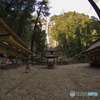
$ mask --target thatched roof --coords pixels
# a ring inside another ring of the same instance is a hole
[[[82,53],[86,53],[98,48],[100,48],[100,38],[98,39],[97,40],[93,42],[92,46],[90,47],[85,51]]]

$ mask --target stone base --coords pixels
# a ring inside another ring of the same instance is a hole
[[[48,66],[47,66],[49,69],[54,68],[54,64],[52,63],[48,63]]]

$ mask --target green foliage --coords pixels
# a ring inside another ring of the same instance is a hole
[[[84,54],[78,53],[80,54],[75,54],[74,57],[76,60],[81,60],[90,58]]]
[[[34,28],[32,36],[31,45],[31,51],[33,52],[34,43],[35,39],[35,35],[33,34],[37,31],[37,27],[39,23],[41,26],[40,17],[42,17],[43,18],[49,16],[50,15],[49,10],[50,9],[49,6],[49,1],[47,0],[41,0],[43,1],[39,1],[37,4],[37,8],[36,13],[37,11],[37,16],[35,22]],[[42,19],[42,21],[43,21],[43,20]]]
[[[43,54],[42,52],[46,47],[45,43],[46,41],[46,34],[44,30],[42,32],[41,27],[42,29],[41,20],[39,24],[38,23],[35,33],[33,30],[34,34],[34,38],[35,36],[34,41],[35,46],[34,44],[35,50],[36,51],[34,51],[37,56],[41,56],[42,58]],[[42,20],[43,22],[43,19]],[[45,22],[45,21],[44,20],[44,22]]]
[[[31,31],[29,31],[31,27],[32,29],[31,23],[32,25],[31,19],[32,17],[31,12],[32,14],[35,10],[35,8],[36,0],[2,0],[2,2],[0,4],[0,15],[3,16],[4,19],[10,28],[22,39],[28,44],[29,44],[30,40],[28,43],[27,39],[28,41],[28,38],[30,38]]]
[[[41,31],[41,22],[45,21],[42,16],[42,17],[41,19],[41,15],[47,16],[49,15],[49,8],[48,1],[44,0],[40,1],[34,0],[1,0],[0,5],[0,16],[3,16],[4,19],[10,28],[21,38],[24,42],[28,44],[29,48],[31,47],[31,40],[33,36],[34,33],[35,38],[34,40],[36,45],[36,49],[38,49],[37,52],[41,52],[39,51],[43,48],[44,50],[45,44],[45,39],[46,37],[44,36],[45,32]],[[39,29],[37,33],[35,29],[36,27],[37,29],[37,24],[38,22],[40,26],[38,26]],[[35,12],[37,12],[37,16],[38,17],[31,15]],[[34,24],[34,28],[33,26]]]
[[[51,35],[52,39],[53,39],[58,42],[58,46],[56,47],[62,48],[63,54],[64,55],[68,57],[75,57],[77,59],[86,59],[86,57],[80,53],[85,50],[90,46],[91,46],[93,41],[94,41],[100,37],[100,22],[96,20],[89,19],[89,17],[87,15],[74,12],[67,12],[69,13],[64,13],[64,15],[61,15],[63,14],[57,16],[57,15],[52,16],[50,20],[55,22],[55,25],[52,27],[50,35]]]

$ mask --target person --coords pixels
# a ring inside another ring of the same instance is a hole
[[[29,60],[27,58],[27,65],[25,69],[25,72],[26,74],[28,69],[30,73],[31,71],[29,65]]]

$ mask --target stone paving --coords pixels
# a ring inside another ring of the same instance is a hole
[[[24,72],[25,68],[25,66],[20,67],[7,70],[4,70],[0,69],[0,100],[100,100],[100,67],[90,67],[88,63],[84,63],[86,64],[77,64],[67,65],[57,66],[53,69],[49,69],[45,66],[35,65],[30,65],[31,71],[31,73],[26,73]],[[99,95],[94,97],[80,96],[71,97],[70,94],[71,91],[78,92],[98,92]]]

